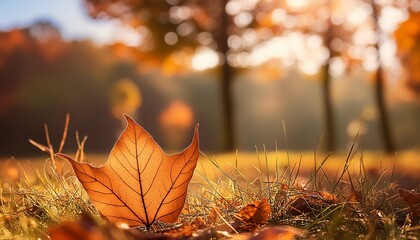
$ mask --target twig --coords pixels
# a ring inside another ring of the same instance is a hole
[[[59,148],[58,152],[62,152],[66,139],[69,125],[70,119],[70,114],[68,113],[67,112],[66,116],[64,128],[62,137]]]

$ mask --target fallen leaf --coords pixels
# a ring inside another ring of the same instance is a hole
[[[200,217],[198,217],[194,219],[191,223],[191,225],[197,229],[202,229],[207,227],[207,225],[205,221]]]
[[[157,220],[169,223],[176,222],[184,206],[188,185],[191,179],[199,157],[198,136],[198,125],[196,126],[192,143],[181,153],[170,155],[166,154],[154,140],[150,134],[129,117],[125,116],[128,124],[111,151],[108,161],[102,167],[94,167],[89,164],[78,162],[65,154],[57,154],[57,156],[68,160],[72,166],[77,176],[94,204],[102,215],[117,225],[126,224],[131,227],[144,226],[148,229]]]
[[[108,233],[104,233],[89,215],[83,214],[78,221],[65,221],[59,225],[55,226],[49,227],[48,232],[49,238],[53,240],[62,240],[83,239],[92,240],[96,239],[101,240],[107,240],[112,238]]]
[[[303,234],[303,231],[294,227],[286,225],[282,226],[272,227],[267,227],[263,229],[257,234],[249,239],[252,240],[270,240],[272,239],[291,240],[295,238],[295,236],[299,236]]]
[[[111,224],[99,225],[89,214],[83,213],[79,219],[75,221],[64,221],[58,225],[53,225],[48,228],[48,238],[54,240],[72,240],[76,239],[97,240],[111,240],[116,239],[123,240],[146,239],[151,239],[155,240],[160,239],[173,239],[163,234],[158,234],[150,232],[140,231],[137,229],[125,229],[119,228],[115,225]]]
[[[352,203],[359,202],[363,201],[363,193],[359,190],[351,190],[347,192],[343,194],[343,195],[348,202]]]
[[[213,207],[210,211],[207,218],[207,224],[212,225],[216,224],[219,219],[219,215],[218,213],[219,209],[215,209],[218,207]]]
[[[189,224],[185,224],[181,226],[174,229],[167,230],[162,232],[164,235],[172,238],[181,239],[187,238],[192,236],[196,229],[195,227]]]
[[[400,188],[398,192],[399,192],[399,196],[408,204],[413,214],[417,215],[417,217],[420,217],[420,193],[413,190],[408,190]]]
[[[316,204],[311,199],[304,197],[297,197],[290,204],[288,212],[292,215],[299,215],[312,212],[312,207]]]
[[[236,217],[242,221],[248,223],[253,223],[259,225],[266,224],[271,213],[271,209],[269,204],[266,199],[264,199],[260,201],[256,201],[255,203],[246,205],[241,209],[239,213],[236,214]]]
[[[184,239],[190,237],[191,237],[196,234],[198,234],[199,229],[206,229],[208,226],[201,217],[197,217],[190,223],[184,223],[180,226],[167,230],[165,230],[159,233],[163,234],[169,238],[180,239]]]
[[[336,195],[328,192],[326,191],[321,191],[319,194],[323,201],[329,203],[334,203],[338,202]]]
[[[311,191],[307,191],[302,192],[298,195],[291,197],[288,212],[292,215],[298,215],[310,213],[314,213],[321,210],[323,208],[332,204],[338,203],[338,199],[337,199],[336,195],[330,193],[326,191],[317,192]]]

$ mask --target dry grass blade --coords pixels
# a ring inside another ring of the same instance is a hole
[[[45,152],[49,153],[50,151],[50,149],[46,146],[36,142],[37,141],[35,141],[31,139],[29,139],[29,142],[36,147],[42,151]]]
[[[51,143],[50,138],[48,126],[45,122],[44,125],[44,129],[46,141],[47,142],[46,146],[35,141],[29,138],[29,142],[33,145],[38,148],[42,151],[48,153],[53,165],[53,169],[57,172],[63,173],[62,172],[62,164],[57,164],[57,162],[55,158],[55,154],[53,146]],[[70,120],[70,115],[66,114],[65,124],[64,125],[63,134],[61,139],[59,148],[59,152],[61,152],[65,144],[66,139]]]
[[[50,157],[53,162],[54,166],[55,164],[55,170],[56,168],[56,164],[54,156],[54,152],[53,147],[51,143],[49,133],[48,126],[45,122],[44,125],[44,127],[46,140],[48,149],[49,149]]]
[[[353,142],[346,158],[345,164],[343,168],[343,170],[340,176],[337,180],[333,188],[332,187],[332,192],[334,192],[336,188],[341,181],[343,177],[347,171],[350,164],[351,157],[352,157],[354,152],[354,148],[356,144],[358,137],[359,133],[358,131]]]
[[[86,142],[88,137],[86,135],[81,142],[80,140],[78,132],[76,130],[76,139],[78,147],[78,149],[76,153],[75,160],[79,162],[85,162],[84,146]]]
[[[70,114],[67,113],[66,116],[65,123],[63,131],[63,134],[61,139],[60,144],[58,151],[58,152],[62,152],[63,148],[64,147],[67,136],[68,129],[70,121]]]

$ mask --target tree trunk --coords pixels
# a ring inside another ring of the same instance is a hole
[[[228,151],[232,151],[236,148],[234,140],[235,132],[234,133],[235,123],[233,115],[234,109],[232,93],[232,78],[234,74],[234,70],[228,63],[227,59],[227,55],[229,50],[228,43],[228,29],[230,25],[230,18],[225,9],[228,0],[221,0],[221,19],[219,27],[219,35],[216,41],[217,41],[218,49],[222,54],[224,56],[223,63],[221,67],[221,74],[222,102],[224,106],[224,112],[223,116],[225,128],[224,129],[224,150]]]
[[[375,94],[376,102],[378,113],[380,129],[382,134],[382,140],[384,148],[385,151],[390,154],[395,153],[396,149],[392,139],[392,135],[390,129],[389,119],[387,114],[386,109],[384,98],[384,83],[382,71],[382,68],[379,66],[376,73],[375,80]]]
[[[330,63],[328,62],[325,66],[324,72],[323,87],[323,96],[325,116],[325,145],[327,152],[331,151],[331,152],[336,150],[335,137],[335,125],[333,109],[331,95],[331,78],[329,72],[329,67]]]
[[[325,118],[325,145],[326,151],[331,152],[336,150],[335,127],[334,113],[331,95],[331,77],[329,73],[330,64],[330,60],[332,57],[333,52],[331,48],[332,35],[333,27],[330,19],[328,23],[329,27],[325,35],[325,45],[329,50],[330,56],[324,68],[324,75],[322,85],[323,83],[323,99]],[[332,4],[328,1],[330,9]]]
[[[375,44],[375,48],[377,49],[377,54],[378,67],[376,72],[375,81],[375,96],[378,114],[380,129],[382,136],[382,140],[385,152],[390,153],[390,154],[395,153],[396,148],[394,144],[390,128],[389,119],[387,114],[384,96],[384,84],[383,73],[381,65],[381,58],[379,49],[380,33],[380,29],[378,21],[378,9],[376,5],[373,0],[372,0],[371,4],[373,11],[373,17],[375,24],[377,40]]]

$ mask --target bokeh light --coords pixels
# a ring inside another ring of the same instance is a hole
[[[119,119],[123,119],[123,115],[126,114],[131,115],[135,115],[136,112],[140,107],[142,103],[142,96],[139,89],[133,81],[129,79],[121,79],[113,85],[110,96],[110,103],[113,114],[115,118]]]

